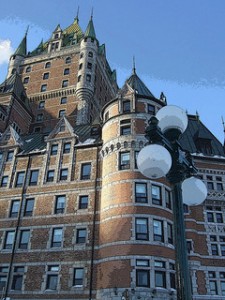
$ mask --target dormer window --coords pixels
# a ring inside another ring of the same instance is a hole
[[[211,155],[212,153],[212,147],[211,140],[209,139],[202,138],[198,138],[195,142],[196,147],[198,152],[208,155]]]
[[[59,34],[57,32],[55,35],[55,39],[58,39],[59,38]]]
[[[130,112],[131,110],[131,105],[130,100],[125,100],[127,101],[123,101],[123,112],[126,113]]]

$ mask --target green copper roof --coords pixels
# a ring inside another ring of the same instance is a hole
[[[17,55],[26,56],[27,52],[27,41],[26,36],[27,38],[27,32],[24,37],[16,50],[14,54],[15,55]]]
[[[133,72],[133,74],[127,79],[126,84],[127,84],[134,90],[135,90],[138,95],[150,97],[156,98],[154,96],[146,86],[137,75],[134,67]]]
[[[96,40],[96,36],[93,22],[92,17],[91,18],[89,22],[86,30],[84,36],[87,37],[95,38]]]
[[[83,33],[80,27],[78,22],[79,22],[78,18],[77,16],[74,20],[74,22],[64,30],[63,29],[63,33],[66,35],[69,35],[76,34],[79,41],[80,39],[83,35]]]

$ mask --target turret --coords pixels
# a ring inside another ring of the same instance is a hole
[[[87,28],[83,37],[80,44],[80,56],[79,61],[78,80],[77,85],[76,94],[81,101],[78,107],[77,124],[85,123],[89,122],[88,117],[89,113],[90,100],[94,93],[95,71],[95,67],[97,58],[98,48],[98,41],[96,38],[93,22],[92,15],[87,27]]]
[[[27,30],[24,37],[18,47],[14,54],[10,57],[10,61],[9,62],[7,78],[9,78],[12,74],[16,72],[19,73],[19,69],[25,58],[27,54],[27,34],[28,30]]]

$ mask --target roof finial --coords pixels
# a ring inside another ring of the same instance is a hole
[[[225,125],[224,120],[222,115],[221,119],[222,117],[222,123],[224,131],[225,134]]]
[[[77,14],[75,20],[77,20],[78,23],[79,19],[79,5],[77,9]]]
[[[91,19],[93,19],[93,12],[94,8],[92,6],[91,15]]]
[[[135,59],[135,56],[133,56],[133,74],[136,74]]]
[[[29,28],[29,26],[28,24],[25,34],[25,36],[27,36]]]

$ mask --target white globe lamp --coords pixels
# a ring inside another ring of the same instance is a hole
[[[163,146],[155,144],[151,144],[143,148],[139,153],[137,158],[137,162],[138,168],[143,175],[147,177],[152,179],[156,179],[162,177],[166,175],[170,169],[172,164],[172,159],[170,153]]]
[[[184,203],[190,206],[198,205],[202,203],[206,198],[207,194],[207,190],[206,186],[203,182],[203,181],[199,179],[192,176],[192,177],[185,179],[182,184],[182,189],[183,203]]]
[[[157,112],[156,117],[159,121],[158,125],[160,128],[163,134],[165,134],[170,131],[177,132],[176,137],[181,134],[186,130],[188,124],[188,120],[186,112],[178,106],[170,105],[162,108]]]

